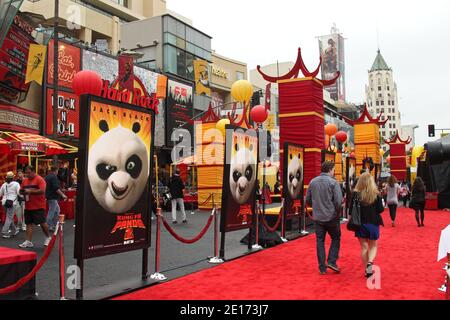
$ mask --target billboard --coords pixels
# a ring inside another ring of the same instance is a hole
[[[60,90],[58,93],[58,114],[57,119],[58,137],[70,137],[78,139],[79,137],[79,97],[74,94]],[[53,102],[54,104],[53,95],[53,89],[47,87],[46,104],[47,108],[46,115],[46,135],[53,135]]]
[[[193,90],[192,86],[169,79],[168,82],[168,91],[166,101],[166,128],[167,146],[173,146],[173,142],[171,138],[173,131],[181,126],[190,132],[191,138],[193,137],[193,131],[192,126],[187,123],[193,116]]]
[[[329,92],[332,99],[336,101],[339,100],[345,101],[345,63],[344,38],[338,33],[319,37],[319,48],[322,59],[322,65],[321,69],[322,75],[322,79],[327,80],[332,79],[336,76],[336,72],[340,70],[340,78],[332,85],[324,88]]]
[[[304,146],[286,142],[284,146],[284,151],[286,155],[284,158],[283,171],[283,196],[285,200],[284,206],[286,216],[295,214],[295,208],[301,208],[304,190]]]
[[[209,64],[207,61],[203,60],[195,60],[194,63],[195,86],[195,90],[197,95],[202,95],[211,96],[210,82],[209,69]]]
[[[0,49],[0,96],[5,99],[11,101],[18,99],[21,92],[27,92],[30,85],[25,83],[28,56],[29,54],[30,44],[35,43],[29,32],[28,24],[18,16],[16,16],[8,32]],[[34,29],[30,27],[32,31]]]
[[[225,165],[223,179],[221,219],[221,233],[248,228],[252,225],[252,216],[255,211],[256,192],[258,153],[258,138],[255,130],[249,130],[230,125],[226,125]]]
[[[77,191],[77,203],[75,257],[79,259],[87,259],[100,256],[146,248],[150,247],[150,191],[151,181],[150,174],[153,164],[154,111],[131,105],[91,96],[81,96],[81,106],[85,112],[81,113],[80,143],[80,168],[84,169],[79,171],[79,187]]]
[[[64,42],[59,42],[58,63],[58,86],[63,87],[68,89],[72,89],[72,82],[74,77],[80,70],[81,59],[81,55],[80,48],[76,47]],[[54,50],[53,39],[49,43],[47,53],[48,51],[48,58],[47,62],[48,66],[47,71],[47,78],[49,84],[53,84],[54,62]]]

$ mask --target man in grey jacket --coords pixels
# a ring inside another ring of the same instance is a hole
[[[326,274],[327,267],[336,272],[340,272],[337,262],[339,255],[341,230],[340,232],[340,221],[339,217],[340,207],[342,203],[342,194],[338,183],[334,177],[334,172],[335,166],[333,162],[327,161],[321,165],[321,175],[313,179],[310,183],[307,192],[306,202],[308,206],[312,206],[313,212],[313,218],[315,223],[316,237],[317,254],[319,266],[319,270],[321,274]],[[325,247],[325,240],[327,232],[332,240],[328,256],[327,265],[325,262],[326,258]]]

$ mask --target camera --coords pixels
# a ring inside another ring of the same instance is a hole
[[[450,144],[446,143],[438,142],[430,142],[426,144],[425,143],[425,148],[427,151],[427,157],[431,165],[434,165],[441,164],[445,161],[450,161]]]

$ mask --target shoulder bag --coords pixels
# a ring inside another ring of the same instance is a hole
[[[350,210],[351,215],[350,219],[347,225],[347,229],[351,231],[358,231],[361,227],[361,209],[359,197],[358,193],[355,193],[351,208],[351,212]]]

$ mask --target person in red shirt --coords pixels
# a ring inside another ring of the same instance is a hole
[[[32,242],[33,225],[40,225],[46,237],[44,244],[47,247],[51,239],[45,217],[46,201],[45,195],[46,183],[42,177],[36,174],[34,167],[28,166],[25,170],[26,177],[23,181],[21,187],[21,192],[25,198],[25,212],[26,236],[26,240],[18,247],[25,248],[30,248],[34,246]]]

